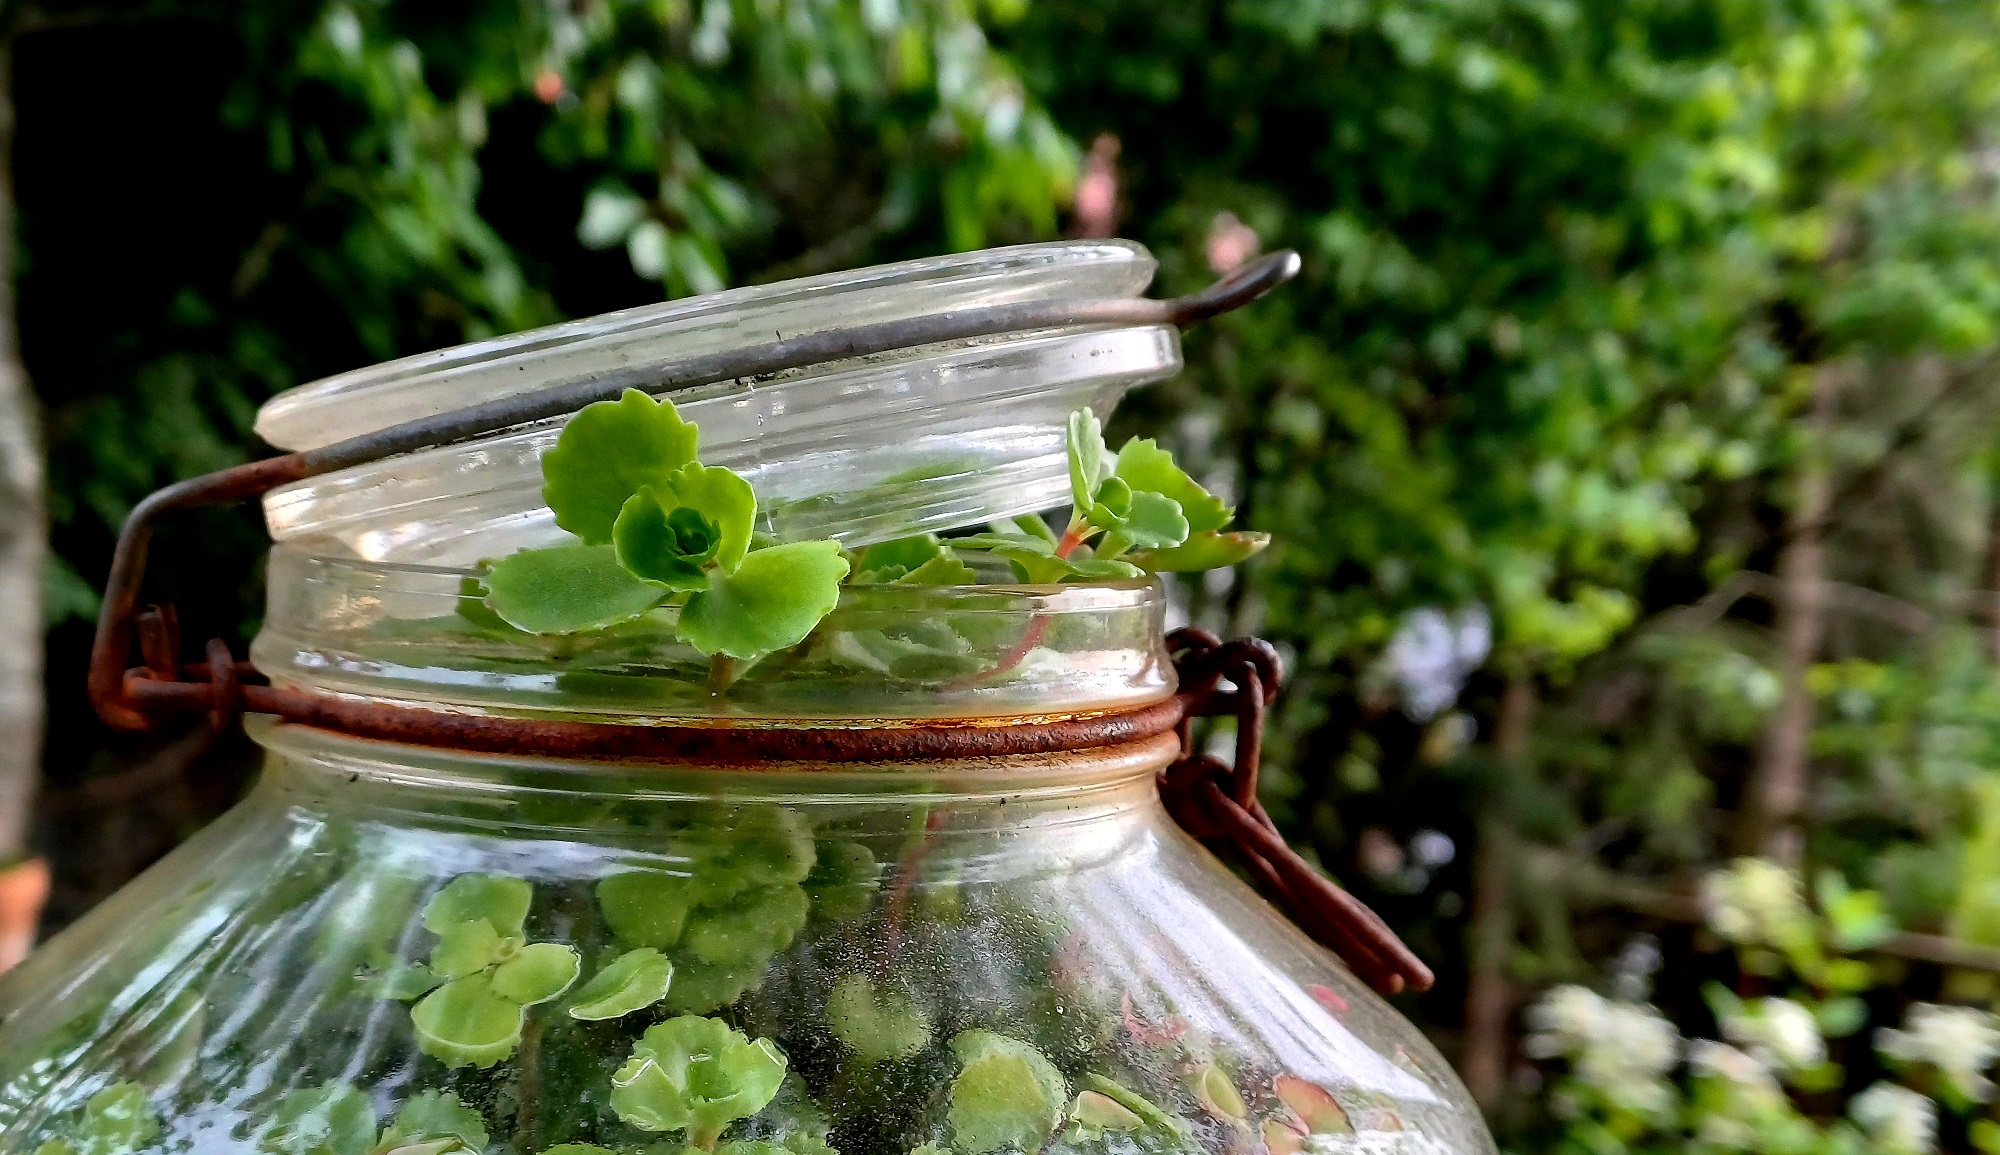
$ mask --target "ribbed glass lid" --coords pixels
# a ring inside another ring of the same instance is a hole
[[[751,480],[760,496],[761,529],[783,540],[832,538],[849,547],[983,523],[1064,504],[1068,489],[1063,430],[1068,413],[1085,406],[1106,415],[1128,389],[1175,374],[1181,364],[1178,332],[1169,325],[1097,325],[994,335],[808,366],[769,377],[728,381],[670,395],[700,429],[702,460],[727,466]],[[299,387],[265,405],[256,428],[275,444],[301,450],[497,398],[805,334],[993,305],[1138,296],[1156,267],[1142,246],[1094,241],[1020,246],[888,265],[727,292],[620,312],[390,362]],[[263,501],[273,539],[373,561],[455,566],[566,541],[541,499],[540,461],[569,419],[562,417],[439,448],[357,466],[273,490]]]
[[[294,450],[315,448],[392,425],[502,397],[578,380],[608,370],[850,325],[930,315],[958,309],[1047,298],[1138,296],[1152,279],[1157,264],[1142,245],[1108,240],[1013,246],[844,271],[629,309],[394,360],[300,386],[273,399],[260,410],[254,430],[272,445]]]

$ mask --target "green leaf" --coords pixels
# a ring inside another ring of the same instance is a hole
[[[1075,558],[1066,562],[1068,570],[1063,580],[1102,581],[1127,580],[1143,576],[1143,571],[1137,566],[1127,561],[1089,558]]]
[[[690,922],[682,942],[683,949],[702,961],[718,965],[740,965],[760,963],[789,945],[807,920],[810,905],[802,888],[794,884],[759,888],[737,895],[722,909],[708,911]]]
[[[977,1028],[959,1033],[950,1044],[963,1065],[951,1086],[947,1119],[953,1129],[954,1146],[970,1155],[979,1155],[1011,1146],[1023,1152],[1037,1152],[1048,1137],[1061,1125],[1068,1097],[1066,1080],[1050,1061],[1028,1043]]]
[[[601,1021],[619,1018],[660,1002],[669,988],[673,973],[673,964],[655,948],[639,948],[623,954],[605,966],[584,985],[567,1013],[573,1018],[586,1021]]]
[[[68,1138],[52,1140],[37,1149],[37,1155],[55,1148],[51,1155],[130,1155],[150,1145],[161,1134],[162,1126],[151,1106],[146,1088],[135,1082],[121,1081],[100,1089],[86,1103],[81,1121]]]
[[[663,503],[654,487],[645,487],[627,501],[614,525],[614,546],[618,563],[632,574],[679,591],[697,590],[706,587],[705,567],[714,560],[721,543],[721,529],[693,508],[674,505],[670,496]]]
[[[521,632],[501,618],[487,603],[488,590],[479,576],[467,575],[460,579],[457,614],[469,624],[482,631],[518,638]],[[490,568],[491,562],[481,562],[481,569]]]
[[[1083,1082],[1093,1090],[1106,1096],[1141,1118],[1151,1127],[1187,1139],[1192,1133],[1192,1126],[1186,1119],[1169,1112],[1128,1088],[1100,1074],[1090,1073],[1083,1076]]]
[[[434,989],[445,980],[425,965],[396,962],[371,978],[366,988],[371,997],[397,1001],[411,1001]]]
[[[1223,1070],[1213,1063],[1205,1063],[1184,1075],[1187,1086],[1194,1096],[1210,1114],[1234,1122],[1240,1122],[1247,1116],[1247,1106],[1240,1093]]]
[[[404,1103],[377,1145],[377,1150],[392,1150],[413,1144],[453,1138],[467,1150],[481,1153],[489,1144],[489,1135],[481,1116],[451,1092],[424,1091],[412,1097]]]
[[[1054,558],[1057,542],[1034,536],[994,533],[989,532],[953,539],[953,546],[962,550],[978,550],[998,553],[1004,549],[1041,557]]]
[[[846,919],[858,917],[867,911],[871,898],[879,886],[881,867],[867,846],[858,841],[838,841],[820,848],[811,874],[804,880],[803,888],[812,902],[816,916],[828,919]]]
[[[940,556],[945,550],[936,535],[921,534],[870,545],[855,559],[854,568],[857,581],[873,584],[899,580]]]
[[[847,575],[848,564],[838,544],[830,540],[802,542],[765,548],[748,554],[736,572],[726,575],[711,569],[709,588],[692,596],[680,615],[680,637],[700,652],[747,659],[794,645],[805,638],[837,604],[841,579]]]
[[[520,945],[521,939],[503,938],[485,918],[472,921],[447,925],[439,932],[440,941],[431,953],[431,970],[444,979],[451,980],[486,969]]]
[[[953,553],[947,551],[894,580],[896,584],[946,586],[976,584],[977,578],[973,571]]]
[[[1059,536],[1040,514],[1027,514],[1017,516],[1000,523],[994,523],[993,527],[996,531],[1017,536],[1031,536],[1047,542],[1053,549],[1059,542]],[[1011,531],[1000,528],[1003,526],[1012,526]]]
[[[1815,1014],[1822,1034],[1830,1038],[1843,1038],[1856,1032],[1866,1025],[1869,1013],[1868,1005],[1864,1000],[1853,995],[1843,995],[1827,999],[1820,1003]]]
[[[1102,482],[1111,473],[1110,453],[1103,439],[1101,423],[1094,412],[1087,408],[1079,408],[1070,415],[1067,425],[1067,451],[1073,503],[1080,509],[1087,509],[1092,503]]]
[[[1128,555],[1129,560],[1150,572],[1196,572],[1236,565],[1263,549],[1270,543],[1269,535],[1257,532],[1217,533],[1209,531],[1191,535],[1182,545]]]
[[[620,943],[635,947],[665,948],[679,942],[692,903],[690,879],[657,871],[635,871],[605,877],[596,887],[596,896],[607,923]]]
[[[627,500],[646,485],[664,486],[671,475],[694,460],[698,429],[680,418],[671,402],[659,401],[637,390],[627,390],[617,401],[598,402],[583,408],[565,425],[556,445],[542,458],[545,499],[560,526],[593,546],[611,542],[615,521]]]
[[[932,1031],[932,1018],[905,993],[893,990],[878,992],[863,974],[851,974],[835,984],[827,999],[826,1012],[829,1029],[863,1064],[911,1058],[928,1047]]]
[[[1175,463],[1171,453],[1159,447],[1154,440],[1136,438],[1127,442],[1118,454],[1114,474],[1129,484],[1134,491],[1156,493],[1176,502],[1184,515],[1191,534],[1219,530],[1235,516],[1232,509],[1197,483]]]
[[[423,911],[422,922],[426,929],[441,935],[448,928],[476,921],[484,921],[502,937],[523,937],[525,920],[532,900],[532,886],[524,879],[506,874],[469,873],[455,876],[429,900]]]
[[[366,1155],[376,1142],[376,1119],[370,1096],[348,1085],[330,1083],[323,1086],[288,1092],[278,1099],[258,1137],[259,1149],[279,1155]]]
[[[704,586],[700,571],[710,562],[731,573],[740,565],[748,549],[756,516],[756,499],[748,482],[728,469],[691,463],[676,471],[663,485],[643,487],[625,502],[612,533],[620,563],[636,575],[669,584],[677,590],[699,590]]]
[[[1055,545],[1039,538],[987,533],[954,540],[953,545],[962,550],[984,550],[1009,561],[1019,581],[1031,585],[1054,584],[1075,580],[1097,581],[1130,579],[1142,576],[1142,569],[1128,561],[1085,557],[1061,558],[1054,556]]]
[[[1115,526],[1106,526],[1132,547],[1151,549],[1179,546],[1189,538],[1188,524],[1178,503],[1160,494],[1148,492],[1136,492],[1131,495],[1127,512]]]
[[[1094,524],[1106,529],[1116,528],[1129,513],[1134,494],[1129,485],[1117,477],[1108,477],[1100,483],[1087,507],[1088,512]]]
[[[526,946],[493,969],[491,977],[492,990],[498,996],[523,1005],[532,1005],[556,998],[576,981],[580,970],[580,955],[573,947],[557,943],[535,943]]]
[[[1138,1115],[1114,1099],[1097,1091],[1086,1090],[1078,1094],[1068,1114],[1081,1132],[1088,1136],[1107,1131],[1134,1131],[1142,1129],[1144,1122]]]
[[[620,564],[613,546],[585,545],[520,551],[496,562],[486,576],[487,604],[511,626],[535,634],[565,634],[600,629],[632,620],[658,604],[670,592],[667,586],[637,577]]]
[[[485,1069],[509,1057],[520,1043],[525,1014],[523,1006],[494,992],[490,979],[484,972],[452,981],[427,995],[412,1008],[411,1017],[420,1050],[452,1067],[473,1066]]]
[[[640,1129],[654,1132],[688,1129],[690,1144],[709,1147],[728,1123],[755,1114],[773,1099],[785,1077],[786,1059],[768,1039],[751,1040],[718,1019],[682,1015],[649,1028],[634,1047],[629,1060],[613,1075],[610,1105],[619,1118]]]

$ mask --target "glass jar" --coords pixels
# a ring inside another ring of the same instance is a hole
[[[259,786],[240,806],[9,975],[0,998],[0,1150],[26,1153],[55,1140],[89,1151],[122,1093],[146,1137],[131,1150],[324,1152],[343,1155],[435,1142],[532,1154],[575,1142],[628,1151],[657,1143],[773,1142],[792,1152],[898,1155],[925,1147],[963,1152],[1489,1151],[1491,1145],[1451,1071],[1405,1021],[1171,823],[1153,781],[1177,750],[1172,735],[1082,752],[896,765],[771,764],[757,770],[476,755],[376,742],[265,720],[251,731],[271,753]],[[715,1022],[699,1045],[760,1060],[710,1079],[711,1100],[750,1094],[687,1125],[687,1094],[654,1090],[647,1065],[687,1087],[686,1023]],[[513,962],[547,954],[553,976],[508,988],[532,1003],[453,1006],[441,973],[490,992]],[[475,913],[505,925],[468,936]]]
[[[1492,1143],[1457,1079],[1415,1028],[1174,823],[1160,777],[1197,765],[1178,726],[1212,689],[1179,690],[1165,635],[1166,593],[1156,579],[1027,587],[996,571],[967,586],[853,585],[803,642],[754,660],[706,659],[678,640],[671,606],[586,636],[524,635],[486,609],[472,564],[554,532],[521,482],[557,421],[303,480],[267,494],[276,547],[253,687],[218,642],[192,683],[167,613],[138,630],[147,666],[124,680],[126,716],[165,700],[270,711],[247,723],[268,761],[249,797],[0,981],[0,1155],[122,1155],[256,1151],[277,1155],[1231,1155],[1491,1153]],[[778,532],[809,523],[849,544],[1047,506],[1064,479],[1063,417],[1176,364],[1174,331],[1141,324],[1019,334],[919,348],[711,391],[725,455],[823,489],[847,461],[878,483],[844,504],[779,506]],[[1137,246],[1086,244],[972,254],[612,316],[419,358],[306,387],[266,407],[272,437],[339,436],[580,375],[654,349],[758,340],[767,323],[834,326],[861,306],[906,314],[1095,284],[1098,295],[1136,294],[1152,264]],[[965,468],[899,468],[937,446],[980,449]],[[1236,681],[1245,702],[1261,702],[1256,672]],[[224,473],[221,492],[262,492]],[[1167,780],[1181,814],[1187,778]]]

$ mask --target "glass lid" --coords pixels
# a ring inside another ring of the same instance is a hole
[[[1107,415],[1127,389],[1170,376],[1181,367],[1177,330],[1167,325],[1020,334],[943,344],[800,370],[769,380],[727,383],[675,395],[677,409],[700,427],[703,461],[728,467],[750,481],[760,497],[761,530],[782,540],[832,538],[849,547],[1001,519],[1065,504],[1070,496],[1063,435],[1066,415],[1083,406]],[[561,435],[566,416],[481,439],[346,469],[275,489],[263,499],[267,523],[274,541],[306,541],[368,559],[457,566],[566,540],[542,498],[541,459]]]
[[[832,538],[849,547],[996,520],[1061,504],[1067,491],[1062,428],[1069,412],[1086,406],[1106,415],[1127,389],[1170,376],[1182,366],[1177,331],[1167,325],[1099,325],[952,341],[675,392],[670,396],[702,430],[702,457],[751,479],[762,500],[762,530],[782,539]],[[260,410],[256,430],[274,444],[299,451],[517,394],[799,335],[1027,301],[1137,297],[1151,280],[1156,264],[1143,247],[1125,242],[1093,241],[1027,245],[914,261],[736,290],[599,316],[394,361],[315,382],[278,396]],[[540,459],[568,421],[564,417],[322,475],[269,492],[264,505],[272,537],[372,560],[462,566],[519,549],[563,542],[541,499]]]
[[[903,262],[727,291],[624,310],[408,357],[334,376],[287,391],[261,407],[254,430],[273,445],[292,450],[315,448],[392,425],[655,360],[685,356],[865,322],[879,322],[1034,299],[1137,296],[1150,282],[1157,264],[1142,245],[1108,240],[1022,245]]]

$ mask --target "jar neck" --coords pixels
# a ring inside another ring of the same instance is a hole
[[[540,828],[553,837],[586,830],[595,838],[628,822],[703,806],[782,806],[832,821],[843,814],[950,811],[955,827],[1007,828],[1023,832],[1037,825],[1114,821],[1160,809],[1152,779],[1178,752],[1177,738],[1171,733],[1117,746],[1053,754],[892,764],[765,763],[753,766],[613,762],[474,754],[361,739],[287,723],[257,720],[250,732],[272,754],[259,790],[289,806],[396,824]]]

